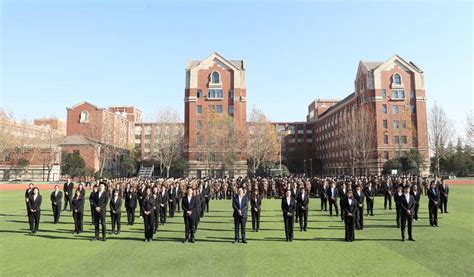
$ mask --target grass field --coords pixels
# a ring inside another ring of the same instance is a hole
[[[174,276],[178,275],[197,276],[289,276],[293,275],[314,276],[323,274],[336,275],[382,275],[429,276],[434,275],[465,276],[474,276],[474,186],[451,186],[448,215],[440,215],[439,228],[429,226],[427,210],[427,199],[423,196],[420,211],[420,220],[414,224],[414,236],[416,242],[400,242],[400,232],[395,223],[395,211],[383,211],[383,198],[376,198],[375,217],[365,217],[365,230],[356,232],[356,242],[344,243],[344,226],[337,217],[331,217],[319,211],[320,199],[310,199],[309,232],[300,232],[295,227],[295,239],[291,244],[285,241],[282,218],[279,208],[280,200],[264,200],[261,222],[261,232],[251,233],[251,222],[249,217],[247,232],[248,244],[233,244],[233,222],[230,201],[211,201],[211,212],[201,220],[195,244],[182,244],[184,229],[181,215],[170,220],[167,225],[161,227],[152,243],[143,242],[143,224],[139,218],[133,228],[123,223],[120,235],[109,235],[107,242],[91,242],[94,227],[85,224],[85,233],[72,235],[73,227],[71,213],[62,213],[61,224],[53,225],[51,207],[49,201],[49,192],[43,191],[43,201],[40,230],[35,236],[30,236],[23,198],[23,191],[0,191],[0,276],[62,276],[66,275],[93,276],[134,276],[157,275]],[[90,223],[88,202],[86,202],[85,223]],[[122,222],[126,222],[125,213],[122,213]]]

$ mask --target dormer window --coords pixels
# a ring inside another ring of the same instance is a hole
[[[89,121],[89,115],[88,111],[84,111],[86,110],[82,111],[81,110],[79,121],[79,123],[88,123]]]
[[[211,75],[211,83],[214,84],[219,84],[220,82],[220,76],[218,72],[216,71],[214,71]]]
[[[396,85],[401,85],[401,76],[397,73],[393,75],[392,80],[393,84]]]
[[[360,80],[360,91],[363,91],[364,89],[364,84],[362,80]]]

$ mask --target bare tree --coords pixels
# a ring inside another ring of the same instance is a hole
[[[375,123],[372,117],[372,114],[368,105],[363,105],[353,112],[353,120],[358,129],[355,133],[355,140],[357,152],[357,157],[359,161],[361,166],[364,170],[364,174],[368,176],[369,168],[369,163],[373,155],[376,138]]]
[[[64,138],[60,133],[53,129],[49,128],[46,133],[46,135],[40,143],[41,143],[43,151],[41,151],[40,158],[42,161],[44,166],[46,166],[47,172],[47,181],[50,181],[51,176],[51,172],[53,168],[53,166],[59,164],[59,156],[60,150],[59,145]]]
[[[13,135],[11,126],[12,116],[11,114],[7,113],[1,109],[0,110],[0,152],[1,158],[2,160],[7,153],[7,152],[13,148],[15,143],[14,135]]]
[[[249,126],[248,141],[247,154],[252,173],[255,175],[256,171],[259,167],[272,164],[278,161],[280,156],[280,139],[276,128],[269,120],[263,112],[255,107],[254,106],[250,115]]]
[[[466,143],[470,145],[472,148],[474,145],[474,110],[467,114],[466,119],[466,132],[467,138]]]
[[[440,168],[439,164],[441,159],[448,154],[447,148],[446,147],[451,139],[452,135],[452,126],[444,111],[442,107],[435,103],[430,111],[429,118],[429,140],[430,148],[433,153],[435,161],[436,173],[438,176],[440,173]]]
[[[342,117],[338,120],[342,120],[342,124],[337,124],[338,128],[334,131],[339,135],[340,150],[345,154],[342,156],[346,157],[345,161],[346,165],[350,166],[352,175],[355,175],[355,167],[357,162],[358,152],[358,142],[357,133],[359,132],[359,128],[355,119],[355,109],[350,110],[346,109],[343,113]]]
[[[161,172],[166,171],[166,177],[169,178],[169,174],[172,164],[182,156],[184,149],[184,131],[177,111],[170,108],[166,108],[159,111],[157,123],[155,130],[155,144],[153,148],[156,156],[160,163],[160,168]]]

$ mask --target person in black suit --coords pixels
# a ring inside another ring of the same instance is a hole
[[[366,201],[367,209],[367,216],[373,216],[374,214],[373,215],[374,200],[376,195],[376,191],[372,184],[372,182],[369,182],[368,185],[365,190]]]
[[[172,182],[168,191],[168,203],[169,217],[172,218],[174,217],[176,206],[176,196],[175,194],[176,192],[174,188],[174,184]]]
[[[108,196],[107,192],[105,190],[105,186],[102,182],[99,186],[99,190],[94,196],[93,206],[95,213],[94,217],[95,219],[95,236],[93,240],[98,240],[99,238],[99,224],[101,224],[102,232],[102,240],[106,242],[106,209],[108,202],[109,197]]]
[[[149,242],[153,239],[154,227],[154,219],[155,201],[152,195],[151,188],[147,188],[144,193],[142,203],[143,213],[144,225],[145,241]]]
[[[38,231],[39,227],[41,211],[42,196],[39,193],[39,188],[35,187],[31,196],[29,197],[28,202],[28,210],[30,211],[29,216],[29,222],[31,234],[35,234]]]
[[[185,225],[185,238],[183,242],[184,243],[189,241],[194,244],[195,226],[195,218],[200,216],[197,213],[197,198],[193,194],[193,190],[190,185],[187,189],[187,194],[184,198],[183,196],[181,205],[183,212],[183,217]]]
[[[294,183],[290,185],[291,189],[291,196],[295,201],[295,205],[296,203],[296,199],[299,193],[298,188],[297,190],[297,185],[298,184]],[[299,215],[299,211],[296,207],[294,215],[294,222],[298,223]]]
[[[83,230],[83,221],[84,207],[85,199],[79,190],[76,190],[75,196],[73,198],[71,204],[72,209],[73,213],[74,224],[75,228],[73,233],[80,234]]]
[[[255,189],[252,197],[250,202],[251,206],[252,226],[252,230],[258,233],[260,225],[260,220],[261,206],[262,198],[259,194],[257,189]]]
[[[414,220],[418,221],[418,212],[420,204],[421,197],[421,193],[418,190],[418,186],[416,185],[414,185],[413,190],[410,190],[410,192],[413,197],[415,201],[415,205],[414,209],[413,218]]]
[[[401,217],[401,231],[402,241],[405,241],[405,229],[407,225],[408,227],[408,236],[410,241],[414,241],[412,234],[412,224],[415,206],[416,203],[414,198],[410,193],[410,189],[408,185],[405,185],[403,189],[403,196],[399,199],[400,203]]]
[[[348,190],[347,195],[348,196],[344,199],[343,206],[344,206],[343,210],[345,226],[345,241],[347,242],[351,242],[355,240],[355,233],[354,229],[355,225],[355,217],[357,210],[358,205],[357,201],[353,199],[353,194],[352,190]]]
[[[327,181],[324,181],[323,187],[321,188],[320,193],[321,206],[321,210],[322,212],[324,207],[324,211],[327,211],[327,209],[328,196],[327,192],[328,190]]]
[[[168,194],[167,194],[165,186],[161,186],[161,191],[158,196],[159,207],[160,217],[160,224],[163,225],[166,223],[166,218],[168,199]]]
[[[342,211],[342,209],[343,203],[345,199],[347,196],[347,191],[349,190],[346,185],[346,183],[342,183],[342,185],[338,193],[339,197],[339,208],[340,206]],[[341,215],[341,221],[344,221],[344,217],[342,212],[341,211],[340,217]],[[350,188],[351,185],[351,182],[349,180],[348,184]]]
[[[401,186],[397,186],[397,191],[394,195],[393,197],[394,199],[396,211],[396,219],[397,227],[400,228],[400,222],[401,218],[400,215],[401,211],[400,202],[401,198],[403,195],[402,187]]]
[[[127,221],[128,225],[132,225],[134,224],[135,216],[135,211],[137,204],[137,196],[135,192],[135,188],[132,186],[127,192],[125,198],[125,205],[127,213]]]
[[[440,199],[439,208],[442,214],[444,208],[444,213],[448,213],[447,208],[448,198],[449,192],[449,188],[447,184],[446,184],[444,180],[441,180],[441,183],[438,188],[439,189]]]
[[[61,206],[62,197],[62,193],[59,189],[59,185],[55,185],[54,189],[55,189],[51,194],[50,198],[52,206],[53,215],[54,223],[55,224],[59,222],[60,215],[62,204]]]
[[[355,221],[356,219],[355,225],[357,230],[363,230],[364,225],[363,222],[363,213],[364,215],[363,207],[365,195],[363,193],[360,185],[357,185],[356,187],[356,191],[353,195],[354,199],[358,202],[356,216]]]
[[[303,186],[301,186],[298,195],[296,199],[296,204],[298,212],[300,229],[300,232],[304,230],[306,233],[307,229],[307,223],[309,204],[309,195],[305,190]]]
[[[391,179],[390,178],[386,180],[384,186],[383,185],[384,197],[384,208],[386,211],[387,207],[387,202],[389,205],[389,209],[392,210],[392,190],[393,188],[391,183]]]
[[[294,214],[296,209],[296,205],[295,200],[291,195],[291,189],[286,191],[286,194],[284,198],[282,198],[281,207],[283,214],[284,223],[286,240],[287,242],[291,242],[293,239]]]
[[[180,184],[178,183],[176,183],[176,185],[174,189],[175,191],[175,197],[176,197],[175,201],[178,214],[180,212],[181,202],[182,201],[180,201],[182,197],[181,198],[181,193]]]
[[[160,208],[160,200],[159,196],[160,192],[158,191],[158,187],[154,186],[152,190],[152,195],[150,198],[152,201],[154,207],[153,210],[153,215],[154,219],[153,224],[153,234],[157,234],[156,233],[159,228]]]
[[[146,196],[146,189],[145,185],[143,185],[138,189],[137,194],[138,201],[140,212],[140,218],[144,217],[143,216],[143,205],[142,207],[144,197]]]
[[[429,215],[430,225],[433,227],[438,227],[438,207],[440,199],[440,195],[439,191],[436,187],[436,185],[434,181],[432,181],[428,192],[429,204],[428,206],[429,210]]]
[[[203,192],[204,199],[205,203],[204,207],[206,208],[206,212],[209,213],[209,204],[211,196],[211,192],[210,187],[207,181],[206,181],[204,185]]]
[[[199,187],[198,192],[199,198],[200,196],[200,202],[199,200],[200,206],[200,210],[199,208],[200,214],[201,219],[204,215],[205,207],[205,198],[202,183]]]
[[[95,183],[95,185],[93,185],[92,190],[90,193],[89,198],[90,203],[91,219],[92,220],[91,225],[95,225],[95,208],[94,203],[95,199],[95,195],[98,191],[98,187]]]
[[[240,232],[242,240],[241,239],[242,243],[247,243],[245,230],[246,226],[248,207],[248,199],[244,192],[241,186],[238,190],[238,195],[235,196],[232,203],[233,210],[234,224],[234,232],[235,234],[234,239],[234,243],[239,242],[239,229],[240,227]]]
[[[196,199],[196,203],[197,207],[196,208],[196,212],[194,222],[195,226],[194,229],[194,233],[196,233],[200,222],[201,214],[201,207],[202,209],[201,200],[201,194],[199,193],[199,189],[195,189],[193,192]]]
[[[335,208],[336,216],[340,215],[339,214],[337,202],[338,195],[338,191],[336,187],[336,183],[333,181],[331,181],[330,184],[330,189],[329,187],[327,193],[329,204],[330,216],[334,215],[333,214],[333,207]]]
[[[67,209],[68,203],[71,211],[71,203],[73,195],[74,184],[72,183],[70,178],[68,178],[66,183],[65,183],[63,187],[65,204],[64,209],[65,210]]]
[[[115,189],[113,192],[113,196],[110,200],[109,204],[110,208],[110,212],[112,224],[112,229],[110,234],[118,234],[120,233],[121,221],[121,212],[122,200],[119,194],[119,190]]]
[[[30,196],[34,195],[33,194],[34,187],[33,183],[30,183],[28,187],[25,192],[25,202],[26,206],[27,214],[28,219],[30,220],[30,212],[31,214],[28,204],[29,206],[29,202]],[[29,222],[30,224],[32,223],[30,222]]]

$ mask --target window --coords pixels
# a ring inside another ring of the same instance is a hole
[[[411,99],[415,99],[415,92],[416,91],[412,90],[410,92],[410,97]]]
[[[358,81],[360,82],[360,89],[361,91],[364,90],[364,84],[363,80]]]
[[[216,90],[217,99],[218,98],[223,98],[223,94],[221,89],[220,89]]]
[[[82,111],[81,110],[80,116],[79,123],[88,123],[89,121],[89,115],[88,111],[84,111],[86,110]]]
[[[411,113],[415,113],[416,111],[415,105],[410,105],[410,109]]]
[[[401,128],[406,129],[407,128],[407,124],[406,121],[401,121]]]
[[[229,90],[229,98],[232,99],[234,98],[234,90]]]
[[[393,84],[397,85],[401,85],[401,76],[397,73],[393,75]]]
[[[387,120],[383,120],[383,128],[386,129],[388,128],[388,121]]]
[[[404,90],[399,90],[399,98],[404,99],[405,97]]]
[[[386,97],[386,91],[387,90],[383,89],[381,91],[382,98],[385,99]]]
[[[215,93],[215,90],[209,90],[208,97],[209,98],[216,98],[215,95],[216,97]]]
[[[229,112],[228,110],[229,114],[233,115],[234,113],[234,106],[229,106]]]
[[[390,98],[395,99],[404,99],[405,97],[404,90],[392,90],[392,97]]]
[[[393,128],[398,129],[399,127],[399,121],[395,120],[393,122]]]
[[[223,112],[222,105],[216,105],[215,107],[215,111],[218,113],[222,113]]]
[[[389,158],[389,152],[388,151],[384,151],[383,155],[384,157],[384,159],[388,160]]]
[[[202,98],[202,90],[197,90],[197,98]]]
[[[216,71],[215,70],[212,74],[211,81],[213,84],[219,84],[220,82],[220,77],[218,72]]]
[[[412,136],[412,145],[415,146],[416,146],[417,142],[415,135],[413,138]]]
[[[401,143],[404,144],[408,143],[407,142],[407,136],[401,136],[400,140],[401,138]]]
[[[201,114],[203,110],[202,109],[202,105],[197,105],[197,113],[200,113]]]
[[[208,93],[208,98],[210,99],[223,98],[223,94],[221,89],[210,89]]]
[[[383,104],[385,105],[382,105],[382,112],[386,114],[387,112],[387,105]]]
[[[399,111],[398,106],[396,105],[394,105],[393,104],[392,109],[393,114],[397,114]]]
[[[399,144],[400,142],[400,137],[398,136],[394,136],[393,143],[395,144]]]
[[[384,144],[388,144],[388,135],[384,135]]]

